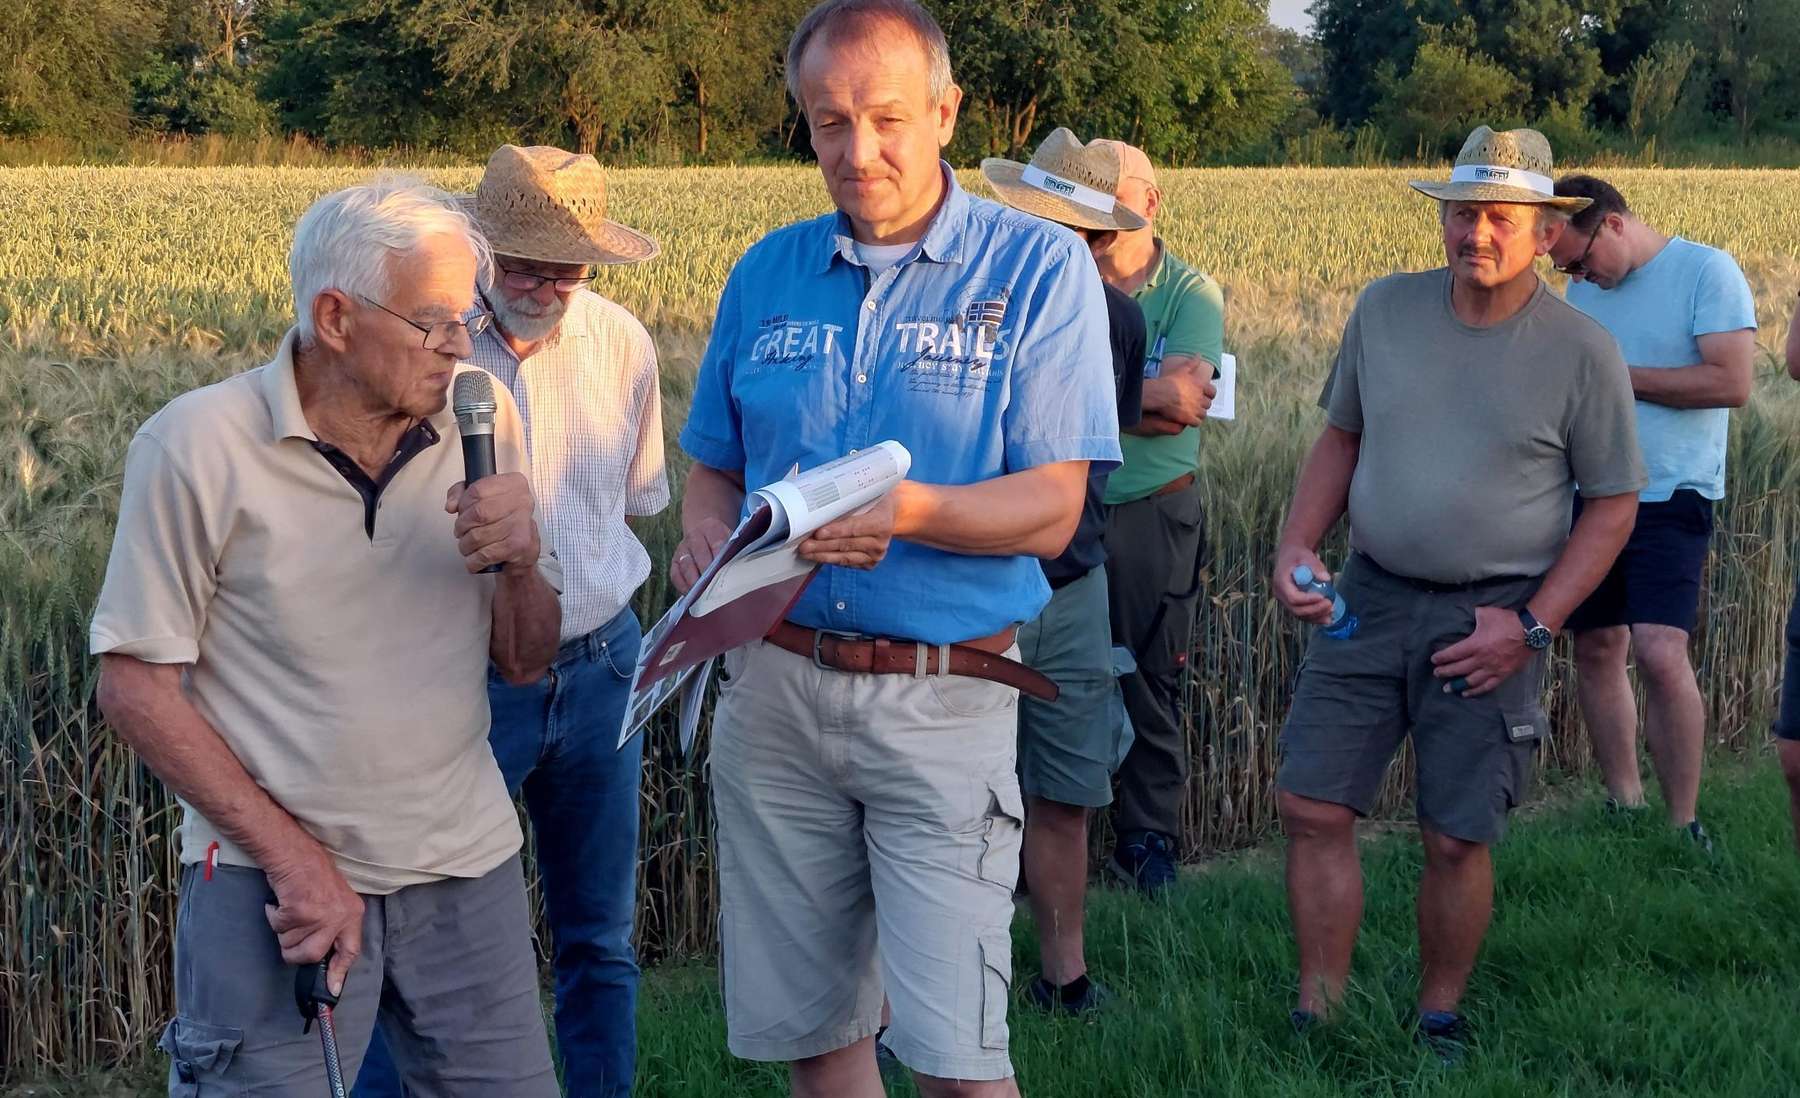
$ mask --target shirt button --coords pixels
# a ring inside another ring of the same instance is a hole
[[[873,312],[876,308],[876,302],[872,299],[865,302],[865,308]]]
[[[859,373],[856,379],[858,383],[867,383],[867,373]]]
[[[843,601],[838,601],[835,605],[837,610],[842,611],[846,610],[846,603]]]
[[[852,455],[859,453],[859,448],[852,448],[849,450],[849,454]]]

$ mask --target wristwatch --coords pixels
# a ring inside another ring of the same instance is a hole
[[[1517,613],[1525,632],[1524,641],[1531,650],[1538,651],[1548,648],[1553,640],[1553,632],[1544,625],[1526,608],[1520,608]]]

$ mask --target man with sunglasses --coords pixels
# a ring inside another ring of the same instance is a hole
[[[553,148],[505,146],[493,153],[476,193],[462,202],[494,248],[497,271],[480,307],[493,310],[496,323],[476,337],[468,361],[494,375],[518,405],[532,453],[533,483],[546,540],[564,571],[561,646],[546,676],[520,685],[490,675],[491,744],[510,791],[523,794],[533,829],[553,947],[557,1049],[570,1095],[611,1097],[630,1094],[634,1076],[638,970],[632,949],[643,737],[616,748],[642,633],[630,603],[651,562],[627,523],[662,510],[668,504],[656,351],[644,327],[628,311],[588,289],[599,265],[640,262],[658,253],[652,239],[606,218],[605,178],[595,158]],[[398,1092],[392,1075],[373,1054],[357,1090],[364,1096]]]
[[[1599,587],[1571,616],[1580,706],[1613,807],[1635,809],[1645,805],[1636,748],[1639,717],[1626,663],[1634,661],[1646,695],[1644,734],[1672,826],[1685,829],[1704,849],[1711,843],[1696,814],[1705,732],[1704,704],[1688,654],[1713,524],[1713,504],[1723,497],[1729,409],[1743,405],[1750,393],[1756,329],[1753,295],[1735,260],[1719,249],[1660,233],[1635,215],[1616,187],[1589,175],[1570,175],[1556,182],[1558,196],[1591,199],[1550,251],[1558,270],[1571,277],[1566,300],[1605,326],[1619,343],[1630,369],[1639,440],[1649,473],[1630,540]]]
[[[517,818],[487,740],[486,667],[515,683],[541,678],[557,649],[559,568],[540,548],[521,423],[511,398],[496,392],[496,474],[467,485],[446,392],[488,317],[470,309],[489,265],[487,244],[444,193],[391,179],[326,195],[299,220],[289,261],[298,317],[270,363],[177,398],[142,425],[127,453],[116,536],[89,639],[103,666],[98,701],[113,728],[182,801],[180,903],[175,935],[175,1014],[159,1044],[170,1055],[169,1094],[318,1095],[327,1085],[317,1036],[304,1032],[294,1009],[295,965],[325,963],[343,1064],[353,1076],[377,1025],[414,1090],[435,1095],[558,1095],[538,994]]]

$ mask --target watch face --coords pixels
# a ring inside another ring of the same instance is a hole
[[[1540,650],[1547,648],[1552,640],[1552,636],[1548,628],[1541,625],[1526,632],[1526,642],[1531,649]]]

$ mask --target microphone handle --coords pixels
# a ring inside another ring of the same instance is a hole
[[[471,484],[484,477],[495,475],[494,436],[490,433],[469,433],[460,434],[465,466],[465,482]],[[481,570],[480,574],[499,573],[502,569],[501,564],[492,564]]]

